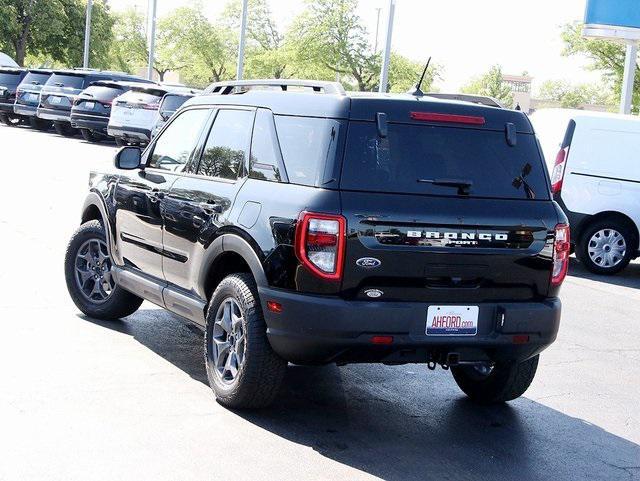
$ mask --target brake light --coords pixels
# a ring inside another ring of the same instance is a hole
[[[423,112],[411,112],[410,115],[411,119],[421,121],[443,122],[448,123],[453,123],[477,125],[485,125],[485,117],[437,113]]]
[[[568,155],[568,147],[563,147],[565,148],[561,148],[556,157],[553,171],[551,177],[551,189],[553,194],[559,193],[562,188],[565,170],[566,162]]]
[[[296,254],[301,263],[316,276],[328,280],[341,280],[343,271],[346,225],[346,219],[339,215],[320,214],[308,212],[301,212],[296,228],[295,247]]]
[[[159,108],[159,103],[154,103],[150,104],[143,104],[142,107],[143,109],[148,110],[158,110]]]
[[[558,224],[555,229],[555,236],[553,254],[553,268],[551,278],[551,284],[558,287],[564,280],[567,274],[569,262],[570,250],[570,227],[566,224]]]

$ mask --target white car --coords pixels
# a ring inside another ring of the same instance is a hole
[[[146,145],[151,140],[151,132],[157,121],[159,106],[164,95],[170,92],[191,91],[188,89],[179,87],[159,85],[143,85],[133,88],[119,97],[115,98],[112,104],[112,109],[107,130],[108,135],[114,137],[118,145],[132,144],[139,145]]]
[[[562,109],[543,109],[532,114],[531,119],[541,144],[551,176],[552,192],[570,220],[571,230],[571,240],[578,258],[590,271],[600,274],[614,274],[625,268],[631,260],[639,256],[640,196],[640,117]]]

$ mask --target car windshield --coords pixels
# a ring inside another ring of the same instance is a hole
[[[47,86],[62,87],[77,89],[82,89],[84,82],[84,77],[82,76],[59,74],[56,73],[52,75],[46,84]]]
[[[163,113],[172,113],[178,110],[178,108],[184,104],[190,97],[186,96],[178,95],[167,95],[162,102],[162,107],[161,109]]]
[[[350,122],[341,185],[343,189],[395,193],[405,193],[455,196],[461,194],[477,197],[521,199],[549,199],[545,170],[534,135],[518,133],[516,146],[511,146],[507,143],[504,132],[481,129],[413,125],[389,123],[388,136],[382,139],[378,134],[376,124],[371,122]]]

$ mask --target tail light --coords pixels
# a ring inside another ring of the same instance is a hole
[[[570,250],[570,230],[568,224],[558,224],[555,229],[555,237],[553,253],[553,268],[551,278],[551,284],[558,287],[564,280],[567,274],[569,262]]]
[[[426,112],[410,112],[410,118],[414,120],[421,121],[437,122],[454,123],[476,125],[484,125],[486,121],[484,117],[463,115],[449,114]]]
[[[149,104],[143,104],[142,107],[143,109],[148,110],[158,110],[159,108],[159,103],[153,103]]]
[[[551,187],[552,193],[556,194],[560,192],[562,188],[565,170],[566,162],[568,155],[569,147],[563,147],[558,153],[555,162],[554,168],[551,177]]]
[[[346,219],[339,215],[332,215],[303,212],[300,215],[296,229],[295,248],[296,254],[301,263],[315,275],[325,280],[338,280],[342,278],[344,259],[346,228]]]

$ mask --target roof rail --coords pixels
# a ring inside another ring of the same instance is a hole
[[[210,85],[205,89],[205,93],[209,93],[223,95],[227,95],[258,87],[270,87],[279,88],[284,92],[288,91],[288,87],[297,87],[310,88],[315,92],[327,94],[341,95],[345,95],[346,93],[342,85],[337,82],[309,80],[287,79],[260,79],[256,80],[227,81],[214,83]]]
[[[453,100],[464,101],[474,103],[491,107],[504,108],[504,106],[497,100],[491,97],[479,95],[458,93],[449,94],[447,93],[427,93],[426,96],[442,99],[449,100]]]

